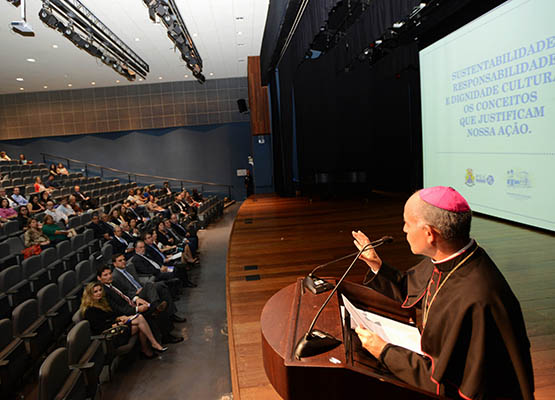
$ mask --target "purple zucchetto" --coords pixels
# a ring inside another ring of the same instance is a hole
[[[469,205],[462,195],[452,188],[443,186],[432,187],[423,189],[418,192],[421,199],[427,203],[447,211],[460,213],[461,212],[469,212],[470,208]]]

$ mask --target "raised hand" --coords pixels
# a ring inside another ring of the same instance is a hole
[[[377,273],[381,267],[382,261],[377,254],[375,250],[371,247],[370,247],[362,253],[359,258],[365,262],[371,268],[374,273]],[[352,235],[354,239],[354,243],[359,251],[370,242],[369,238],[363,233],[359,230],[360,231],[352,231]]]

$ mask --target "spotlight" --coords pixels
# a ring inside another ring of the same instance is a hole
[[[195,71],[193,71],[193,75],[198,81],[198,82],[202,84],[205,83],[206,79],[202,73]]]
[[[39,18],[46,24],[50,27],[56,29],[58,26],[59,20],[47,10],[43,8],[39,13]]]

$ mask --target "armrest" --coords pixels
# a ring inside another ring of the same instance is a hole
[[[4,360],[0,360],[0,367],[4,367],[9,364],[9,360],[7,359],[2,359]]]
[[[25,279],[27,279],[27,280],[32,282],[37,281],[40,279],[37,277],[29,277]]]
[[[37,336],[37,332],[33,332],[20,336],[21,339],[31,339]]]
[[[66,296],[64,297],[68,300],[73,300],[77,299],[77,296],[76,295],[72,295],[70,296]]]
[[[92,368],[95,364],[94,362],[85,362],[87,363],[69,365],[69,369],[72,370],[84,370]]]
[[[56,316],[60,314],[57,312],[47,312],[45,315],[46,317],[51,318],[55,317]]]
[[[18,293],[18,291],[16,290],[9,290],[4,293],[6,293],[10,295],[14,295]]]

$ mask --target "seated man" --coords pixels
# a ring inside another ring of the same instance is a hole
[[[45,214],[52,216],[52,217],[57,224],[61,222],[64,226],[67,226],[68,222],[68,218],[63,212],[59,212],[58,209],[54,209],[54,203],[52,200],[48,200],[46,204],[46,209]]]
[[[181,240],[178,241],[184,242],[189,245],[193,256],[196,256],[198,252],[198,237],[195,235],[193,235],[184,228],[178,222],[177,214],[172,214],[170,220],[166,220],[164,221],[166,228],[171,235],[175,236]]]
[[[12,201],[18,205],[20,206],[24,205],[23,206],[28,204],[28,200],[22,195],[20,193],[20,188],[18,187],[14,187],[13,192],[11,198]]]
[[[102,220],[101,222],[98,214],[93,214],[91,219],[91,223],[87,225],[87,226],[94,231],[94,235],[95,239],[102,239],[108,241],[112,239],[111,230]]]
[[[133,247],[135,245],[138,239],[138,238],[133,235],[130,226],[128,222],[121,222],[120,226],[122,230],[122,238],[126,240],[129,243],[133,243]]]
[[[178,279],[176,272],[171,268],[158,263],[145,255],[145,242],[141,240],[138,240],[135,246],[135,255],[131,259],[131,261],[135,267],[138,273],[155,277],[155,281],[165,281]]]
[[[360,327],[356,331],[364,348],[400,379],[412,385],[448,398],[483,399],[533,399],[534,383],[529,341],[519,303],[503,276],[486,252],[470,236],[471,210],[465,199],[452,188],[440,186],[421,190],[412,195],[405,204],[403,229],[412,252],[427,257],[404,274],[382,262],[373,248],[364,251],[360,257],[370,267],[365,284],[399,302],[404,308],[419,307],[422,311],[421,348],[424,355],[388,343],[375,333]],[[361,232],[353,232],[356,247],[360,250],[371,241]]]
[[[97,207],[96,206],[96,201],[80,191],[80,187],[81,186],[78,185],[74,186],[74,192],[73,194],[77,200],[79,204],[81,209],[85,210],[93,208]]]
[[[49,189],[50,190],[55,189],[59,189],[60,185],[55,181],[55,176],[51,174],[51,175],[48,176],[47,180],[44,184],[45,188]]]
[[[137,302],[139,298],[145,300],[150,304],[150,308],[156,308],[166,302],[166,309],[167,313],[162,313],[161,316],[165,316],[176,322],[184,322],[184,319],[176,315],[177,309],[171,297],[171,295],[165,283],[161,282],[148,282],[143,285],[139,282],[139,278],[136,273],[133,264],[126,265],[125,257],[121,254],[115,254],[112,258],[114,269],[112,273],[113,284],[134,302]]]
[[[130,242],[123,237],[123,231],[121,226],[116,225],[114,229],[114,235],[110,242],[113,248],[113,254],[123,254],[128,261],[134,254],[134,245],[133,241]]]

